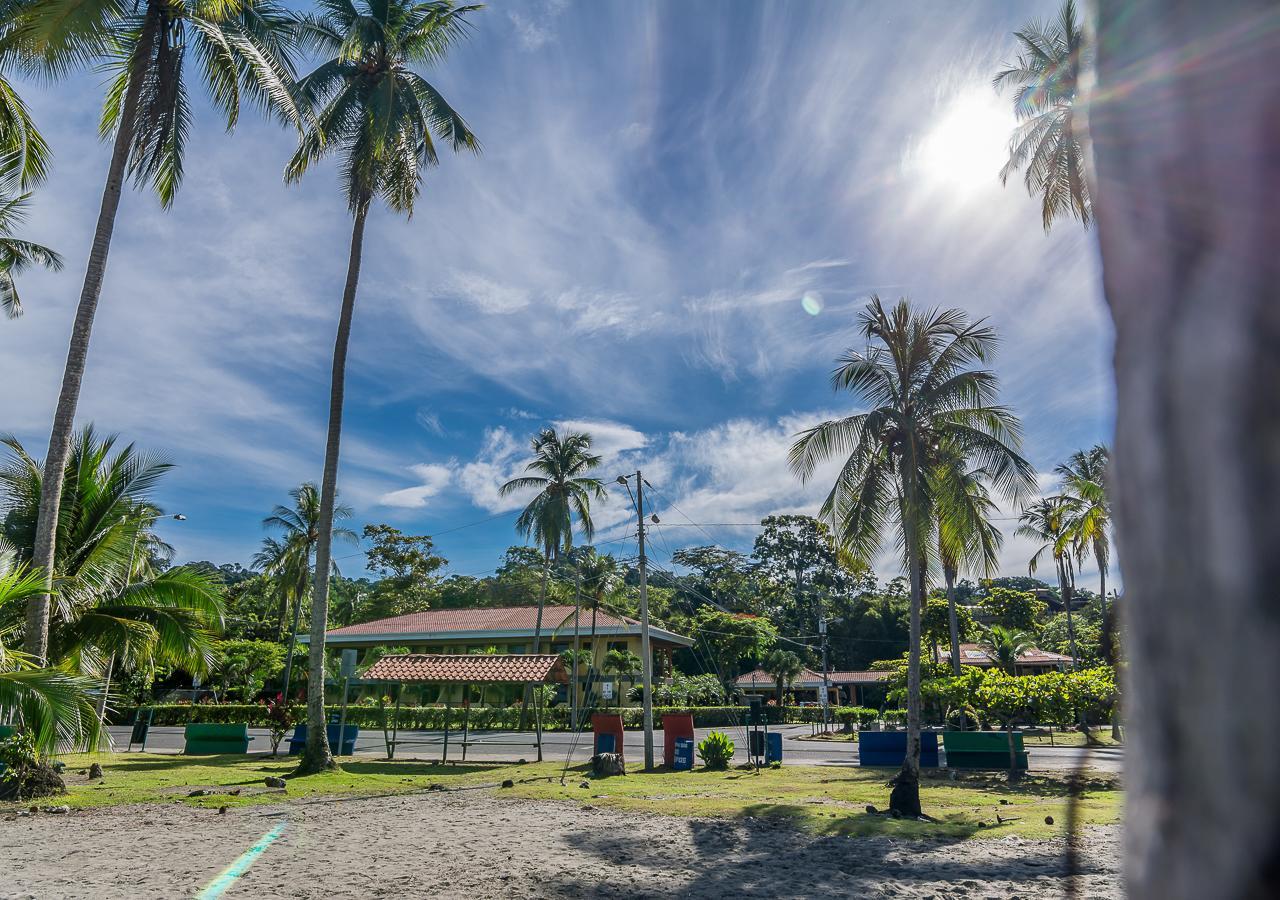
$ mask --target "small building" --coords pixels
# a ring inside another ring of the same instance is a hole
[[[361,651],[361,664],[372,648],[401,648],[415,654],[534,654],[534,634],[537,621],[537,606],[430,610],[338,628],[326,633],[326,643],[336,649],[356,648]],[[599,673],[609,650],[624,650],[640,656],[641,646],[639,621],[601,611],[595,614],[595,647],[591,646],[592,612],[586,608],[578,610],[578,631],[581,650],[593,652],[593,666]],[[548,605],[543,608],[540,651],[558,654],[574,647],[574,605]],[[671,657],[676,649],[693,646],[693,639],[650,625],[650,640],[655,659],[655,675],[671,671]],[[300,634],[299,641],[305,643],[308,636]]]
[[[878,671],[834,671],[827,674],[831,705],[879,705],[889,673]],[[821,673],[806,668],[789,684],[788,691],[799,703],[820,702],[823,677]],[[767,699],[776,696],[777,688],[774,676],[760,669],[739,676],[735,681],[735,686],[742,695],[761,695]],[[877,698],[874,702],[870,699],[873,695]]]
[[[1065,671],[1072,666],[1073,659],[1069,656],[1035,648],[1031,648],[1019,656],[1015,668],[1015,674],[1022,675],[1042,674],[1051,671]],[[992,668],[996,666],[996,661],[989,649],[974,643],[960,643],[961,664],[983,668]],[[951,659],[950,647],[939,647],[939,659],[941,663],[949,664]]]

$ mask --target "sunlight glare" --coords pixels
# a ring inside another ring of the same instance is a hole
[[[933,186],[944,186],[956,194],[966,195],[998,183],[999,171],[1006,159],[1008,142],[1016,123],[1005,103],[988,88],[975,87],[956,94],[943,104],[933,125],[907,153],[905,169],[924,177]]]

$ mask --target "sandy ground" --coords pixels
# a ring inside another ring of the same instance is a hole
[[[179,806],[128,807],[0,819],[0,898],[194,897],[266,833],[283,822],[281,836],[220,896],[265,898],[432,897],[462,898],[555,897],[751,897],[1040,898],[1063,896],[1062,842],[1001,838],[942,843],[878,838],[815,837],[760,820],[737,822],[641,815],[562,803],[509,799],[478,791],[308,802],[216,812]],[[1110,826],[1090,830],[1085,841],[1081,897],[1119,898],[1120,830]]]

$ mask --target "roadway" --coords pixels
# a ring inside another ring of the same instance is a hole
[[[807,741],[798,739],[811,733],[808,724],[771,727],[784,735],[783,764],[831,766],[856,766],[858,762],[858,743],[850,741]],[[531,734],[512,732],[485,732],[471,737],[484,743],[467,747],[467,759],[482,761],[512,761],[523,758],[531,761],[537,757]],[[550,731],[543,734],[544,759],[587,763],[592,753],[591,733],[576,736],[570,732]],[[1086,757],[1084,747],[1028,746],[1030,768],[1034,771],[1067,771],[1077,768]],[[396,759],[440,759],[444,732],[399,731]],[[147,752],[179,753],[184,745],[182,726],[153,726],[146,745]],[[1088,767],[1104,772],[1118,773],[1122,770],[1123,750],[1112,746],[1089,751]],[[354,749],[357,757],[386,758],[387,751],[381,730],[361,730]],[[735,762],[747,762],[745,729],[741,727],[716,729],[695,728],[695,739],[700,740],[713,730],[726,731],[735,743]],[[633,763],[643,755],[643,734],[637,730],[625,732],[626,755]],[[268,729],[250,728],[251,753],[267,753],[270,747]],[[127,725],[109,728],[116,748],[122,751],[128,744],[130,729]],[[449,760],[461,760],[460,732],[450,732]],[[661,762],[663,733],[655,730],[655,756]],[[281,744],[281,753],[287,752],[287,740]]]

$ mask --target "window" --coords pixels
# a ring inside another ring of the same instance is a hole
[[[607,648],[610,651],[625,651],[629,650],[629,642],[625,640],[617,641],[619,640],[608,641]]]

